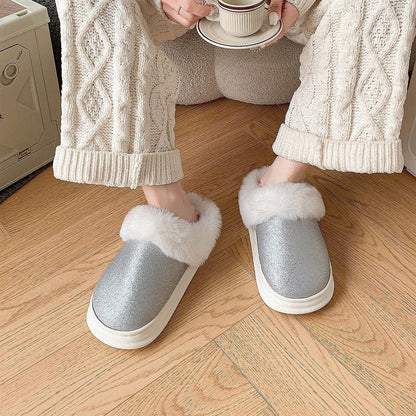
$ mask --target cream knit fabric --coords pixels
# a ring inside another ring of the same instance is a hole
[[[164,41],[175,38],[186,32],[185,28],[171,21],[146,0],[57,0],[57,7],[61,23],[62,65],[63,82],[62,97],[61,145],[57,147],[54,163],[54,173],[57,178],[74,182],[136,187],[141,184],[161,184],[177,181],[183,177],[179,153],[174,146],[174,118],[178,84],[176,69],[157,45]]]
[[[183,177],[179,152],[175,149],[173,132],[175,105],[178,89],[178,78],[175,67],[158,46],[162,42],[181,36],[187,30],[168,19],[161,8],[159,0],[56,0],[61,24],[63,86],[62,101],[61,145],[57,148],[54,163],[54,173],[57,178],[77,182],[134,187],[175,182]],[[294,95],[284,124],[280,128],[273,149],[278,154],[325,168],[361,172],[392,172],[401,170],[403,164],[400,143],[398,139],[407,84],[407,70],[411,44],[414,34],[415,0],[290,0],[300,11],[298,22],[287,36],[305,45],[301,58],[301,85]]]
[[[286,36],[295,41],[307,43],[301,55],[301,84],[292,99],[284,124],[280,128],[273,148],[274,152],[287,158],[304,162],[326,169],[371,173],[378,172],[400,172],[403,167],[402,149],[399,137],[407,88],[410,51],[415,32],[416,0],[290,0],[299,9],[300,15],[296,27]]]

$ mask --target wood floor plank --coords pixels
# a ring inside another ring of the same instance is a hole
[[[414,332],[406,329],[384,305],[376,302],[358,285],[342,278],[337,279],[333,301],[324,309],[313,314],[299,316],[299,320],[318,341],[343,365],[386,407],[394,414],[410,416],[416,413],[416,336]],[[333,262],[335,278],[342,268],[336,258]]]
[[[414,177],[407,173],[392,175],[359,175],[335,173],[331,175],[327,172],[323,171],[317,173],[312,178],[323,192],[329,205],[328,214],[335,219],[342,218],[341,212],[347,211],[351,215],[356,214],[358,218],[376,228],[398,238],[404,249],[408,249],[414,254],[416,224],[412,221],[401,221],[405,219],[412,219],[416,214],[416,207],[408,202],[416,198],[416,182]],[[343,228],[351,229],[351,224],[347,221]]]
[[[11,236],[9,232],[2,222],[0,220],[0,243],[3,240],[9,239]]]
[[[390,415],[389,411],[380,404],[347,370],[323,348],[293,316],[284,315],[271,310],[264,306],[215,339],[221,348],[251,382],[278,414],[283,416],[300,415],[377,415]]]
[[[177,144],[181,151],[193,143],[197,142],[199,138],[205,137],[208,138],[213,135],[224,134],[241,127],[243,122],[244,124],[256,120],[271,109],[279,110],[278,106],[255,105],[224,99],[219,99],[208,103],[189,106],[176,106],[176,122],[175,129]],[[182,146],[181,143],[186,143],[186,146]]]
[[[271,407],[269,407],[265,409],[260,411],[256,416],[277,416],[277,413],[276,413],[269,408]]]
[[[113,416],[129,415],[180,416],[186,415],[213,416],[265,415],[264,411],[269,411],[267,404],[216,345],[212,342],[176,366],[107,414]]]
[[[66,415],[73,411],[78,415],[101,415],[110,410],[144,387],[260,306],[261,302],[253,279],[235,260],[224,251],[211,258],[199,270],[167,327],[157,341],[142,350],[132,351],[121,351],[106,346],[98,341],[89,333],[85,323],[85,315],[91,292],[85,288],[93,283],[85,274],[91,264],[102,263],[107,259],[99,254],[88,263],[77,266],[77,275],[86,280],[83,287],[80,281],[72,283],[81,287],[77,290],[70,286],[61,296],[52,296],[50,302],[45,305],[38,301],[36,307],[20,310],[20,316],[16,318],[10,328],[4,328],[8,335],[2,340],[1,349],[8,355],[1,358],[2,370],[16,375],[3,384],[0,390],[0,400],[10,416],[26,414],[34,415]],[[22,340],[28,340],[21,345]]]
[[[264,109],[263,113],[253,121],[249,122],[244,126],[246,131],[256,139],[263,143],[266,148],[271,152],[272,150],[272,146],[276,138],[277,133],[281,124],[284,122],[285,116],[288,106],[287,104],[276,106],[270,106]]]
[[[228,249],[233,256],[254,278],[255,274],[252,254],[251,249],[250,239],[247,231],[245,236],[244,236],[239,240],[228,248]]]
[[[80,216],[80,211],[72,203],[77,202],[85,206],[87,212],[97,207],[97,196],[104,194],[108,198],[112,188],[100,187],[92,185],[84,185],[56,180],[53,175],[52,165],[43,171],[24,186],[4,201],[0,206],[0,214],[3,222],[13,235],[25,234],[29,239],[37,235],[41,229],[43,236],[58,232],[64,227],[74,221]]]
[[[7,308],[10,301],[50,279],[58,272],[62,271],[69,264],[73,262],[79,262],[90,256],[100,248],[112,242],[115,248],[120,248],[118,233],[125,212],[114,200],[112,202],[106,205],[98,205],[98,208],[89,207],[91,211],[86,207],[82,215],[70,220],[58,231],[44,231],[46,225],[45,222],[34,225],[38,234],[33,234],[26,240],[25,236],[18,233],[1,247],[4,256],[1,260],[0,276],[2,280],[2,287],[0,308]],[[83,209],[81,200],[74,204],[80,213]],[[61,221],[53,217],[52,222],[58,225]],[[96,200],[92,205],[96,205],[98,201]]]
[[[0,363],[0,384],[4,383],[49,355],[71,342],[82,334],[86,333],[85,316],[90,296],[97,281],[106,266],[114,256],[117,246],[111,243],[101,248],[96,254],[86,256],[78,261],[71,263],[42,283],[24,291],[6,301],[0,307],[0,347],[2,351],[2,359]]]

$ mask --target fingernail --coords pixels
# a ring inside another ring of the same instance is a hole
[[[271,12],[269,15],[269,24],[273,26],[277,25],[279,18],[278,14],[275,12]]]

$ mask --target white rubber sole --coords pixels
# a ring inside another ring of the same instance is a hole
[[[92,304],[92,296],[88,308],[86,321],[90,330],[95,337],[102,342],[112,347],[120,349],[135,349],[145,347],[157,338],[166,326],[177,307],[198,268],[189,266],[186,270],[167,302],[155,318],[143,327],[130,331],[120,331],[112,329],[106,326],[99,320],[94,311]]]
[[[280,295],[273,290],[267,281],[262,271],[259,259],[256,233],[255,228],[250,227],[249,232],[256,278],[257,286],[261,297],[267,306],[276,311],[288,314],[304,314],[316,311],[324,307],[332,298],[334,291],[334,282],[331,263],[330,266],[330,277],[328,282],[324,289],[310,297],[294,299],[285,297]]]

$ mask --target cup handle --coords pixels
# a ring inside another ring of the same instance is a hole
[[[211,5],[214,9],[214,13],[210,16],[206,16],[206,19],[212,21],[219,21],[219,12],[217,0],[204,0],[204,3],[202,4]]]

